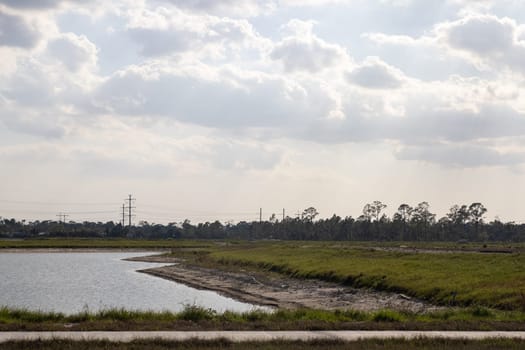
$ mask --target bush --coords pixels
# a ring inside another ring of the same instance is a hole
[[[192,321],[209,320],[216,318],[217,314],[214,310],[209,308],[205,308],[195,305],[185,305],[184,310],[178,314],[178,318],[182,320]]]

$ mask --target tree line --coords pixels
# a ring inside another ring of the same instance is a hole
[[[364,206],[361,215],[355,218],[351,216],[341,217],[337,215],[324,219],[317,219],[320,213],[313,207],[306,208],[295,218],[287,217],[279,221],[274,213],[267,220],[232,223],[222,223],[218,221],[193,224],[188,220],[179,223],[173,222],[165,225],[142,222],[137,226],[127,227],[115,222],[77,222],[37,221],[31,222],[0,218],[0,236],[17,238],[46,236],[61,237],[106,237],[194,239],[251,239],[312,240],[380,241],[509,241],[519,242],[525,241],[525,225],[512,222],[502,222],[497,219],[487,223],[483,217],[488,211],[483,204],[477,202],[469,205],[453,205],[445,216],[438,218],[430,210],[430,206],[426,201],[413,206],[401,204],[390,218],[384,212],[386,205],[380,201],[375,201]]]

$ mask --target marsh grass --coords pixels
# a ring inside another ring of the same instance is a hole
[[[502,311],[476,307],[421,314],[391,310],[381,310],[374,312],[364,312],[352,310],[337,310],[333,311],[308,309],[290,310],[276,310],[272,312],[257,310],[242,313],[230,312],[218,313],[213,310],[193,305],[188,305],[181,312],[175,313],[170,312],[134,311],[119,309],[110,309],[97,312],[84,311],[71,315],[65,315],[61,313],[31,311],[18,309],[0,308],[0,330],[43,329],[60,329],[66,326],[76,330],[94,330],[98,329],[113,330],[146,329],[150,330],[171,329],[228,329],[232,330],[255,329],[280,330],[288,329],[304,330],[327,329],[457,329],[468,330],[472,329],[483,330],[495,329],[504,330],[525,330],[525,314],[521,312]]]
[[[213,264],[226,267],[251,268],[285,275],[297,278],[316,279],[340,283],[359,288],[369,288],[377,290],[402,293],[445,306],[477,306],[511,310],[519,309],[525,311],[525,273],[522,268],[525,264],[525,254],[495,254],[455,252],[434,253],[386,251],[360,246],[325,244],[304,244],[292,242],[278,242],[280,243],[243,245],[240,249],[233,246],[226,249],[209,248],[207,258]]]

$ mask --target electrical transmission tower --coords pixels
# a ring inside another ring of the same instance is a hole
[[[66,219],[69,215],[64,213],[60,213],[56,215],[59,219],[59,222],[61,222],[65,224],[66,223]]]
[[[132,206],[132,201],[135,201],[136,199],[131,197],[133,196],[130,194],[127,196],[129,197],[124,200],[128,202],[128,206],[126,207],[123,206],[123,211],[124,213],[124,208],[127,208],[128,210],[128,227],[131,227],[132,220],[132,216],[135,216],[133,215],[132,214],[132,209],[134,209],[137,207]],[[123,218],[124,220],[124,216],[123,214]]]

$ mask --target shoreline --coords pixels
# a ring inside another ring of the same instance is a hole
[[[207,268],[187,264],[183,259],[165,256],[161,254],[171,250],[166,248],[98,248],[0,248],[0,253],[14,254],[19,253],[108,253],[123,252],[153,254],[142,256],[125,258],[122,260],[166,264],[166,266],[142,269],[136,271],[185,285],[196,289],[213,291],[223,296],[254,305],[273,308],[290,309],[308,308],[313,309],[338,310],[352,309],[366,312],[387,309],[417,313],[431,312],[441,310],[445,308],[398,293],[392,293],[360,288],[355,288],[336,283],[310,279],[300,279],[284,276],[271,276],[263,273],[243,270],[236,272],[227,271],[216,268]]]
[[[377,291],[368,289],[355,288],[336,283],[310,279],[299,279],[283,276],[277,277],[251,271],[232,272],[214,268],[208,268],[186,264],[184,260],[177,258],[154,255],[124,259],[128,261],[136,261],[172,264],[173,265],[143,269],[138,272],[147,274],[186,285],[196,289],[213,291],[230,298],[243,302],[263,306],[286,309],[296,309],[305,308],[331,310],[338,310],[353,309],[359,311],[378,311],[384,309],[422,313],[441,310],[445,308],[401,294]]]
[[[131,252],[158,253],[169,252],[171,249],[163,248],[150,248],[152,249],[144,248],[111,248],[97,247],[95,248],[0,248],[0,254],[3,253],[15,254],[16,253],[98,253],[125,252]]]

